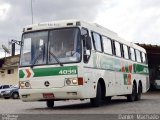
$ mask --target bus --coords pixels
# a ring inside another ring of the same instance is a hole
[[[113,32],[112,31],[97,24],[78,20],[61,20],[30,25],[23,28],[22,40],[21,41],[22,44],[21,49],[19,69],[19,91],[20,97],[24,102],[31,101],[46,101],[46,105],[50,108],[54,107],[54,102],[62,100],[81,100],[90,99],[90,102],[93,107],[97,107],[100,106],[102,101],[110,101],[113,96],[125,96],[129,102],[140,100],[141,98],[141,94],[147,92],[149,85],[148,68],[145,49],[131,42],[126,41],[118,36],[117,33]]]

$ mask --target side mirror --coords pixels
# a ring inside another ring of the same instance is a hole
[[[91,39],[88,35],[86,38],[86,46],[88,50],[91,50],[92,48]]]
[[[91,50],[92,49],[91,38],[87,35],[88,36],[84,35],[83,34],[82,38],[85,42],[85,47],[86,45],[87,50]]]

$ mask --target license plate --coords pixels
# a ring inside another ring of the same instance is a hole
[[[54,98],[54,94],[52,93],[43,93],[43,98],[48,99],[53,99]]]

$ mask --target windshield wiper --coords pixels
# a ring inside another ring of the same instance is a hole
[[[31,66],[32,69],[33,67],[37,61],[43,54],[44,53],[41,53],[33,59]]]
[[[59,62],[60,66],[64,66],[63,65],[55,55],[54,53],[50,52],[49,52],[54,58],[57,62],[58,64]]]
[[[44,62],[45,49],[45,44],[41,46],[40,45],[41,49],[38,51],[40,51],[38,55],[39,56],[35,56],[32,62],[31,67],[32,69],[34,65],[37,61],[37,60],[43,56],[43,60]]]

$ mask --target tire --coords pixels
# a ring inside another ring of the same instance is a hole
[[[14,93],[12,93],[12,98],[14,99],[18,99],[19,98],[19,94],[16,92]]]
[[[139,83],[138,88],[138,93],[136,95],[135,100],[137,101],[141,99],[142,91],[142,87],[141,83]]]
[[[90,101],[90,102],[93,107],[99,107],[102,99],[102,94],[101,87],[100,83],[98,83],[97,88],[96,97],[95,98],[91,98]]]
[[[48,108],[53,108],[54,106],[54,101],[53,100],[50,100],[46,101],[46,104]]]
[[[112,98],[111,96],[107,96],[106,98],[105,96],[105,101],[106,103],[110,103]]]
[[[11,97],[4,97],[4,99],[9,99]]]
[[[127,95],[127,100],[128,102],[132,102],[135,101],[136,95],[137,91],[136,93],[137,89],[136,91],[136,85],[134,83],[132,89],[132,94]]]

